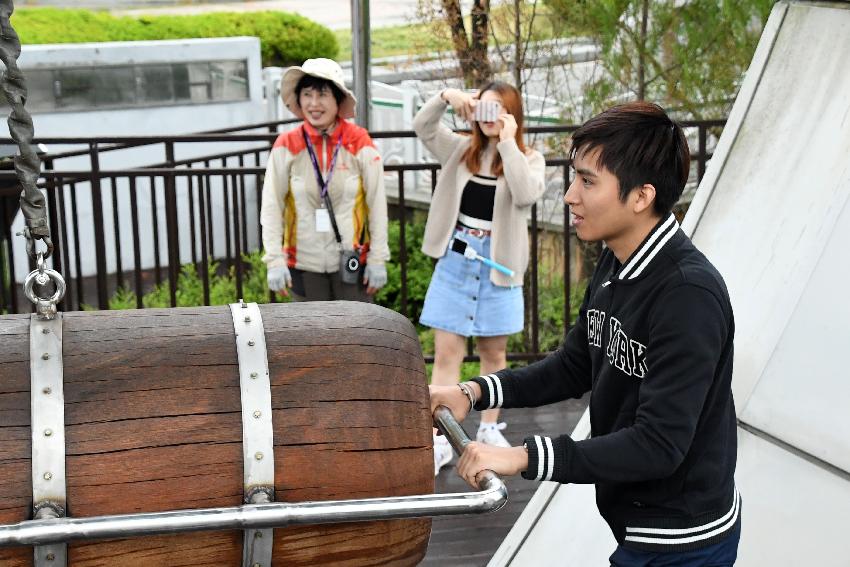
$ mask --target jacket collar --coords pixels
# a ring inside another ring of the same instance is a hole
[[[640,276],[651,265],[658,254],[679,229],[679,224],[672,212],[667,217],[660,220],[643,242],[624,264],[615,277],[616,280],[633,280]]]
[[[331,144],[332,143],[336,143],[337,139],[342,135],[345,129],[347,122],[341,118],[337,118],[336,126],[328,133]],[[302,124],[305,131],[310,137],[312,142],[315,144],[321,140],[323,132],[314,127],[305,120]]]

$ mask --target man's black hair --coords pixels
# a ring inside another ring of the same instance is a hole
[[[681,195],[688,178],[690,162],[690,152],[682,128],[670,118],[660,106],[648,102],[638,101],[615,106],[595,116],[583,124],[572,136],[571,158],[599,149],[598,164],[612,172],[618,178],[620,199],[624,202],[632,190],[645,184],[652,184],[656,190],[654,209],[656,214],[663,216],[670,212]]]
[[[345,97],[345,95],[342,91],[336,84],[329,80],[306,74],[304,74],[297,84],[295,89],[296,99],[300,101],[300,94],[303,89],[308,88],[312,88],[320,91],[326,88],[330,89],[335,99],[338,106],[341,104]]]

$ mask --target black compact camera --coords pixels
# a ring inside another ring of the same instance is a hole
[[[360,262],[360,255],[358,251],[354,250],[340,251],[340,268],[341,282],[349,284],[357,284],[361,279],[360,275],[364,265]]]

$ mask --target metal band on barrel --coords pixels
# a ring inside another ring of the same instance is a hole
[[[259,308],[256,303],[245,303],[241,301],[237,304],[230,304],[236,340],[240,379],[243,437],[243,481],[245,502],[251,504],[274,502],[274,463],[270,384],[264,328]],[[245,533],[243,548],[243,567],[271,567],[273,529],[247,529]]]
[[[31,415],[32,441],[32,473],[33,511],[35,519],[53,519],[65,516],[66,504],[65,449],[62,341],[62,313],[57,313],[50,319],[45,319],[36,314],[31,315],[30,332]],[[52,566],[64,566],[67,562],[67,543],[34,546],[34,563],[35,567]]]

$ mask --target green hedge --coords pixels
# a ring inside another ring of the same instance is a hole
[[[188,16],[163,16],[117,17],[105,12],[74,9],[33,8],[14,11],[12,22],[21,39],[22,44],[40,44],[177,39],[246,36],[260,37],[263,66],[283,66],[299,64],[308,58],[319,57],[336,58],[339,48],[335,35],[328,29],[300,15],[281,12],[214,13]]]

